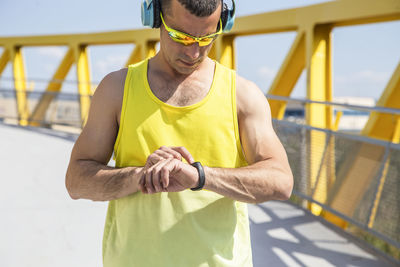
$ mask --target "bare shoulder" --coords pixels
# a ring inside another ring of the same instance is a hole
[[[124,86],[126,74],[127,73],[126,68],[110,73],[103,78],[96,90],[91,101],[88,119],[83,129],[74,146],[71,159],[88,159],[107,164],[111,156],[113,147],[118,130],[119,114],[122,104]]]
[[[124,68],[117,71],[112,72],[106,75],[102,80],[98,86],[93,96],[93,101],[98,102],[98,104],[109,107],[118,115],[121,108],[124,93],[124,89],[125,81],[128,69]]]
[[[253,82],[246,79],[238,75],[237,74],[236,91],[237,107],[238,115],[241,117],[243,114],[244,116],[262,112],[269,112],[269,105],[267,100],[265,96],[258,86]]]
[[[106,75],[102,80],[96,90],[94,96],[98,95],[102,97],[103,98],[108,98],[104,100],[106,100],[113,101],[122,99],[123,95],[125,81],[127,73],[128,68],[124,68],[117,71],[112,72]]]

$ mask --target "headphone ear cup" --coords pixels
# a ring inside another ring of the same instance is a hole
[[[147,0],[142,0],[141,7],[141,17],[142,25],[145,26],[149,27],[153,27],[154,21],[154,5],[152,1],[151,2],[145,1]]]
[[[146,0],[143,0],[141,6],[141,18],[143,26],[145,26],[153,28],[159,28],[161,23],[160,13],[161,9],[161,5],[159,0],[154,0],[150,1]]]
[[[232,9],[229,9],[226,3],[223,2],[223,10],[221,16],[222,23],[223,27],[223,31],[224,33],[229,32],[232,28],[234,24],[235,16],[235,2],[236,1],[232,0]]]
[[[161,24],[161,19],[160,15],[161,9],[161,5],[160,0],[153,0],[154,6],[154,19],[153,28],[160,28]]]

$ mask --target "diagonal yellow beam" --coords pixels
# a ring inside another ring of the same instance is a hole
[[[23,55],[21,47],[13,47],[11,58],[13,63],[14,84],[16,95],[17,105],[18,121],[21,126],[25,126],[28,124],[29,112],[27,97],[26,87],[26,83],[25,68]]]
[[[367,123],[362,131],[362,135],[368,136],[374,138],[385,140],[391,140],[395,130],[396,123],[398,116],[390,114],[372,112]],[[395,108],[400,109],[400,63],[399,63],[390,80],[382,94],[376,105],[382,107],[391,108]]]
[[[71,67],[74,62],[74,53],[72,48],[69,49],[62,60],[58,68],[54,74],[45,91],[36,105],[32,114],[29,120],[31,125],[36,126],[40,125],[40,122],[43,121],[47,110],[50,104],[56,96],[56,93],[60,92],[62,86],[62,82],[67,75]]]
[[[345,162],[339,171],[338,177],[342,177],[342,182],[337,185],[335,191],[336,192],[330,201],[330,206],[334,209],[350,217],[352,216],[369,187],[376,177],[379,171],[385,152],[385,148],[380,146],[365,143],[349,153],[346,157]],[[362,135],[393,142],[398,142],[399,115],[388,114],[373,112],[362,132]],[[390,108],[400,108],[400,62],[390,80],[386,88],[382,94],[377,104],[379,106]],[[372,214],[368,224],[372,227],[374,218],[374,211],[379,203],[379,190],[378,195]],[[380,182],[383,185],[387,166],[383,170],[383,176]]]
[[[368,226],[369,228],[373,228],[380,202],[382,195],[383,189],[388,172],[389,167],[390,165],[390,161],[391,155],[389,154],[384,165],[382,176],[379,182],[378,189],[376,195],[376,197],[373,203],[371,214],[368,221]],[[400,118],[398,118],[396,122],[395,130],[391,141],[393,143],[399,143],[400,141]]]
[[[302,72],[305,67],[306,62],[305,51],[305,32],[302,30],[298,32],[298,33],[286,57],[269,90],[268,94],[272,95],[276,95],[288,97],[291,93],[299,78]],[[286,105],[286,102],[277,100],[269,100],[269,105],[270,103],[272,117],[275,118],[281,119],[283,118]]]
[[[0,58],[0,76],[1,74],[4,70],[8,63],[10,59],[10,54],[9,50],[5,48]]]

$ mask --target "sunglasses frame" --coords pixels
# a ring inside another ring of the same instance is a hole
[[[191,45],[197,42],[200,46],[206,46],[210,44],[216,39],[218,35],[222,34],[223,30],[222,29],[222,21],[220,18],[219,23],[219,31],[215,33],[201,37],[196,37],[169,27],[165,22],[163,18],[162,14],[160,11],[160,16],[163,24],[170,38],[174,41],[180,44],[187,46]],[[181,40],[177,39],[171,35],[174,34],[182,35],[190,39]],[[212,38],[212,40],[208,42],[209,41],[202,43],[202,40],[208,38]]]

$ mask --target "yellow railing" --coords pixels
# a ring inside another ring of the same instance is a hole
[[[297,32],[296,37],[267,94],[289,97],[301,73],[306,69],[307,81],[307,99],[313,101],[332,102],[332,30],[337,27],[400,20],[400,0],[340,0],[304,7],[247,16],[237,18],[233,31],[217,39],[209,55],[232,69],[236,67],[235,44],[235,37],[283,32]],[[134,51],[127,57],[126,66],[154,55],[159,37],[159,31],[148,29],[122,31],[101,33],[12,37],[0,38],[0,46],[4,49],[0,59],[0,76],[8,62],[12,62],[18,115],[20,125],[36,124],[43,119],[48,108],[56,93],[60,92],[62,83],[57,81],[64,80],[72,65],[76,64],[80,106],[80,115],[83,126],[90,106],[91,82],[87,49],[91,46],[109,44],[135,44]],[[27,86],[22,49],[29,46],[65,46],[69,48],[45,90],[52,93],[43,95],[31,113],[27,106]],[[340,198],[347,197],[356,201],[358,196],[363,193],[376,172],[376,168],[360,157],[356,160],[348,159],[353,163],[346,165],[347,181],[351,184],[361,184],[358,188],[342,187],[337,191]],[[398,135],[398,115],[373,112],[361,134],[378,139],[392,141],[394,135]],[[319,163],[323,157],[322,152],[310,153],[309,180],[309,184],[317,186],[314,198],[320,203],[325,203],[329,184],[335,180],[335,173],[329,168],[325,167],[321,169]],[[312,103],[306,104],[306,121],[308,126],[332,130],[336,128],[331,105]],[[400,108],[400,63],[395,70],[377,105],[390,108]],[[283,100],[270,100],[273,117],[279,119],[283,117],[287,102]],[[316,140],[324,142],[326,136],[316,132],[311,132],[308,150],[319,145]],[[382,150],[371,153],[369,145],[360,148],[358,155],[373,154],[378,159],[383,158]],[[372,174],[361,178],[354,172],[366,166]],[[346,224],[335,216],[326,212],[324,217],[342,226]],[[310,204],[310,209],[317,215],[323,211],[319,205]],[[348,212],[354,211],[355,203],[349,203]],[[330,157],[334,157],[334,144],[330,144],[333,150]],[[323,159],[328,162],[333,160],[329,158]],[[315,178],[319,176],[318,185]]]

